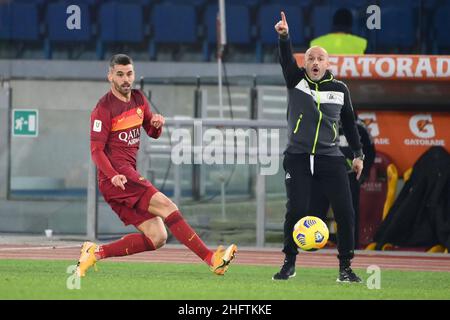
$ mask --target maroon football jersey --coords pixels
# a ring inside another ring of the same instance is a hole
[[[136,158],[140,143],[140,138],[141,128],[142,126],[150,137],[157,138],[161,135],[161,129],[157,129],[151,126],[150,122],[152,115],[149,104],[145,97],[139,90],[133,89],[131,93],[131,98],[129,102],[124,102],[119,99],[110,91],[100,99],[91,114],[91,127],[90,131],[91,153],[93,149],[93,145],[104,144],[104,151],[114,169],[120,174],[127,170],[127,167],[136,169]],[[99,182],[109,178],[99,169],[98,174]]]

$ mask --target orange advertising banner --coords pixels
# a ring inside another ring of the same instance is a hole
[[[390,156],[397,167],[400,176],[415,163],[422,154],[432,146],[441,146],[450,152],[450,113],[440,112],[430,112],[426,113],[416,112],[370,111],[360,111],[357,116],[366,123],[373,138],[376,150],[383,152]]]
[[[330,55],[329,59],[330,63],[329,68],[336,78],[351,79],[378,79],[401,80],[417,80],[450,81],[450,56],[438,55]],[[304,66],[304,54],[295,54],[296,61],[299,66]]]

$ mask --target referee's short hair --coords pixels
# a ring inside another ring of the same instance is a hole
[[[109,65],[111,69],[112,68],[116,65],[124,65],[133,64],[133,60],[127,55],[123,54],[114,54],[110,59]]]

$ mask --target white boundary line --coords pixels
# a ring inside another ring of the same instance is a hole
[[[18,247],[4,248],[0,248],[0,252],[11,251],[15,251],[20,250],[18,251],[25,250],[23,251],[30,250],[40,250],[59,249],[77,248],[81,248],[81,243],[80,245],[60,246],[47,246],[31,247],[33,246],[27,247]]]

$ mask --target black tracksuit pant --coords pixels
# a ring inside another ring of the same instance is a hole
[[[286,153],[283,162],[283,167],[285,171],[285,181],[287,197],[285,222],[284,225],[284,245],[283,252],[288,256],[294,256],[298,253],[298,249],[293,239],[292,234],[293,228],[297,221],[303,217],[309,215],[318,215],[312,212],[308,212],[311,193],[313,190],[313,179],[319,184],[323,192],[330,202],[333,209],[337,224],[338,256],[341,267],[349,266],[354,254],[354,212],[346,165],[344,157],[318,155],[312,156],[308,154],[294,154]],[[312,164],[313,170],[310,169]],[[319,217],[323,219],[326,217]]]
[[[327,213],[329,209],[330,203],[328,199],[322,191],[322,187],[318,181],[314,180],[309,209],[308,212],[312,215],[320,217],[321,219],[325,221]],[[355,227],[354,238],[355,244],[355,248],[358,248],[359,234],[359,214],[360,182],[356,178],[356,173],[354,172],[348,173],[348,167],[347,172],[349,180],[350,187],[353,203],[353,207],[355,214],[355,221],[354,225]]]

